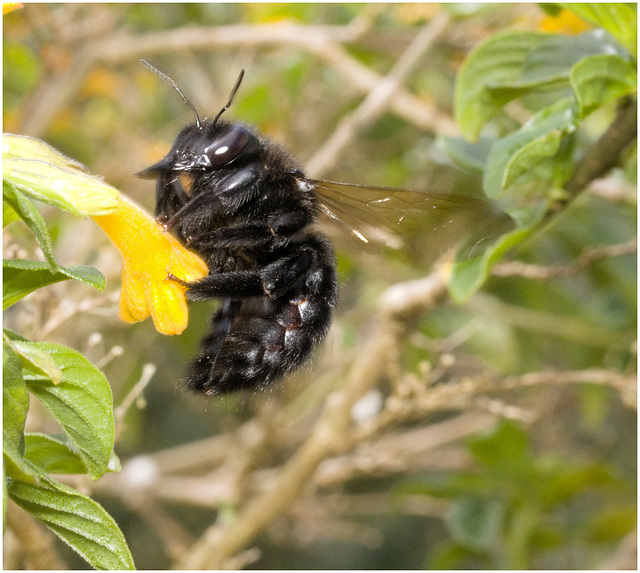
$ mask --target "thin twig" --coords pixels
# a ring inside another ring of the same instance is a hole
[[[435,105],[416,96],[404,88],[400,86],[389,101],[389,109],[400,117],[426,131],[449,136],[458,136],[460,131],[457,125],[450,116],[439,110]],[[383,80],[383,76],[368,67],[352,56],[342,45],[335,43],[324,43],[322,44],[310,44],[308,48],[310,52],[340,72],[345,80],[355,89],[364,94],[371,92]]]
[[[390,100],[400,86],[436,40],[446,29],[449,23],[449,18],[446,12],[440,11],[420,32],[386,77],[375,86],[355,111],[344,117],[331,136],[325,143],[307,163],[307,172],[316,178],[328,170],[335,162],[346,146],[357,134],[361,129],[383,113],[388,108]]]
[[[544,265],[528,264],[518,261],[510,261],[501,263],[492,268],[492,274],[499,276],[520,276],[525,278],[545,281],[555,278],[566,278],[575,276],[597,261],[608,258],[633,254],[637,252],[637,238],[636,237],[625,243],[605,246],[586,250],[574,261],[568,265]]]
[[[81,50],[83,57],[72,62],[71,69],[58,72],[44,83],[27,104],[20,129],[22,133],[39,136],[45,132],[56,113],[65,106],[92,68],[99,63],[114,65],[137,60],[141,57],[184,51],[236,47],[288,46],[306,50],[341,72],[345,80],[361,93],[368,93],[384,80],[381,76],[354,58],[343,48],[341,44],[356,42],[366,28],[357,18],[347,26],[307,26],[288,22],[272,24],[252,25],[243,24],[215,27],[183,27],[174,30],[134,35],[126,33],[114,34],[110,38],[95,42],[86,42]],[[460,132],[454,122],[446,115],[441,113],[433,106],[400,87],[389,103],[390,110],[423,129],[447,135],[455,135]]]
[[[115,409],[114,414],[116,425],[118,429],[118,433],[122,430],[124,418],[129,409],[136,401],[140,399],[144,390],[151,380],[156,371],[156,365],[148,363],[143,366],[142,373],[140,379],[133,387],[121,402],[119,406]]]

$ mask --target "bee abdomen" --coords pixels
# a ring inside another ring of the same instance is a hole
[[[304,363],[314,347],[327,333],[331,320],[332,307],[325,302],[308,297],[302,304],[289,303],[275,316],[265,317],[239,315],[226,335],[214,329],[203,341],[200,354],[193,360],[185,382],[189,388],[212,395],[243,389],[261,389],[268,386],[283,375]],[[217,313],[213,322],[224,320]],[[222,335],[225,339],[220,343]]]
[[[274,300],[267,295],[234,302],[227,299],[213,317],[211,331],[202,341],[200,354],[193,360],[185,384],[191,389],[213,395],[244,389],[264,389],[288,372],[297,368],[309,358],[312,350],[327,334],[331,321],[333,309],[337,302],[337,279],[333,252],[330,246],[322,240],[316,244],[314,265],[309,269],[295,287],[284,295]]]

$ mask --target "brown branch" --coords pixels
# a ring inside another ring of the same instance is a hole
[[[406,51],[398,60],[389,74],[372,89],[356,110],[343,118],[330,137],[312,159],[307,162],[307,170],[312,176],[317,177],[328,170],[340,156],[342,151],[361,129],[383,113],[388,107],[392,97],[426,52],[446,29],[449,23],[449,18],[446,12],[440,11],[419,33]]]
[[[601,137],[587,149],[584,155],[578,163],[571,178],[564,186],[569,196],[556,205],[556,209],[563,207],[580,192],[592,181],[604,175],[611,169],[617,165],[623,152],[633,143],[637,140],[637,103],[635,99],[629,97],[619,109],[616,117],[613,122]]]
[[[439,110],[435,105],[416,96],[400,86],[389,102],[389,109],[399,116],[423,130],[447,136],[457,136],[460,132],[458,126],[449,115]],[[348,52],[342,45],[335,43],[319,43],[307,46],[310,52],[342,74],[343,78],[350,83],[352,87],[364,94],[371,92],[383,81],[383,76],[372,70],[352,56]]]
[[[236,520],[225,529],[216,524],[209,528],[176,568],[181,569],[220,569],[235,554],[251,542],[262,529],[289,506],[292,500],[305,488],[320,462],[328,456],[336,453],[349,444],[344,439],[351,422],[351,410],[356,401],[368,391],[383,375],[389,357],[398,346],[406,333],[402,321],[416,311],[417,301],[421,301],[423,311],[438,304],[446,294],[446,286],[440,274],[435,273],[420,281],[423,290],[418,289],[417,281],[412,284],[412,296],[406,298],[404,304],[394,295],[392,304],[388,302],[381,304],[381,316],[375,331],[353,365],[342,387],[334,392],[327,398],[324,409],[310,436],[280,471],[275,486],[250,500]]]
[[[544,265],[528,264],[518,261],[503,262],[493,267],[492,274],[499,276],[520,276],[528,279],[543,280],[549,280],[555,278],[566,278],[575,276],[594,263],[602,259],[633,254],[637,252],[637,238],[635,237],[626,243],[605,246],[586,250],[572,263],[568,265]]]
[[[458,410],[464,412],[478,409],[510,418],[509,406],[505,404],[499,412],[492,411],[491,407],[487,408],[486,394],[509,392],[535,386],[564,386],[576,384],[592,384],[609,386],[617,390],[628,407],[636,409],[637,387],[637,378],[635,374],[623,374],[615,370],[597,369],[575,371],[544,371],[503,378],[488,376],[465,377],[451,380],[446,383],[435,386],[423,385],[420,391],[413,395],[405,397],[393,396],[388,399],[385,408],[372,425],[354,434],[354,443],[377,434],[390,425],[420,418],[436,412],[451,410]],[[527,415],[529,422],[533,420],[531,414]],[[522,419],[521,412],[516,412],[518,418]]]
[[[637,393],[637,379],[636,375],[623,374],[615,370],[599,369],[590,369],[586,370],[560,372],[554,371],[545,371],[487,381],[479,386],[485,391],[502,391],[539,385],[565,385],[586,383],[591,384],[612,386],[618,390],[624,395],[631,395]]]
[[[361,20],[357,18],[346,26],[308,26],[288,22],[272,24],[252,25],[243,24],[213,27],[182,27],[174,30],[133,35],[128,33],[115,34],[104,40],[84,43],[78,51],[82,56],[73,60],[70,68],[64,71],[58,71],[39,87],[26,106],[20,132],[39,137],[48,127],[54,115],[63,108],[77,91],[91,69],[98,64],[117,65],[155,54],[175,53],[181,51],[230,48],[237,47],[258,49],[264,46],[288,46],[305,50],[322,60],[340,72],[345,80],[361,93],[367,94],[382,82],[384,78],[351,56],[341,45],[357,42],[366,29]],[[388,105],[395,113],[423,129],[450,135],[458,134],[458,128],[447,115],[441,113],[432,105],[414,96],[400,86]]]

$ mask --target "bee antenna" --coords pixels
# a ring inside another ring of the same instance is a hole
[[[197,111],[192,103],[183,93],[175,81],[165,74],[156,68],[146,60],[140,58],[140,63],[174,88],[181,97],[186,105],[190,108],[194,115],[197,128],[201,129],[201,123]]]
[[[244,69],[242,69],[237,80],[235,85],[231,92],[228,102],[226,104],[220,111],[216,116],[213,122],[214,126],[222,114],[230,107],[243,79],[244,73]]]

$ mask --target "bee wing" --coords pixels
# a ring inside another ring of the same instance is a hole
[[[424,249],[419,236],[427,238],[432,250],[440,252],[463,241],[467,244],[478,244],[491,236],[499,234],[513,225],[510,218],[490,204],[470,197],[455,195],[446,195],[392,188],[348,184],[325,180],[307,180],[316,191],[318,209],[328,219],[343,226],[362,242],[377,245],[382,245],[397,249],[406,248],[416,251]]]

